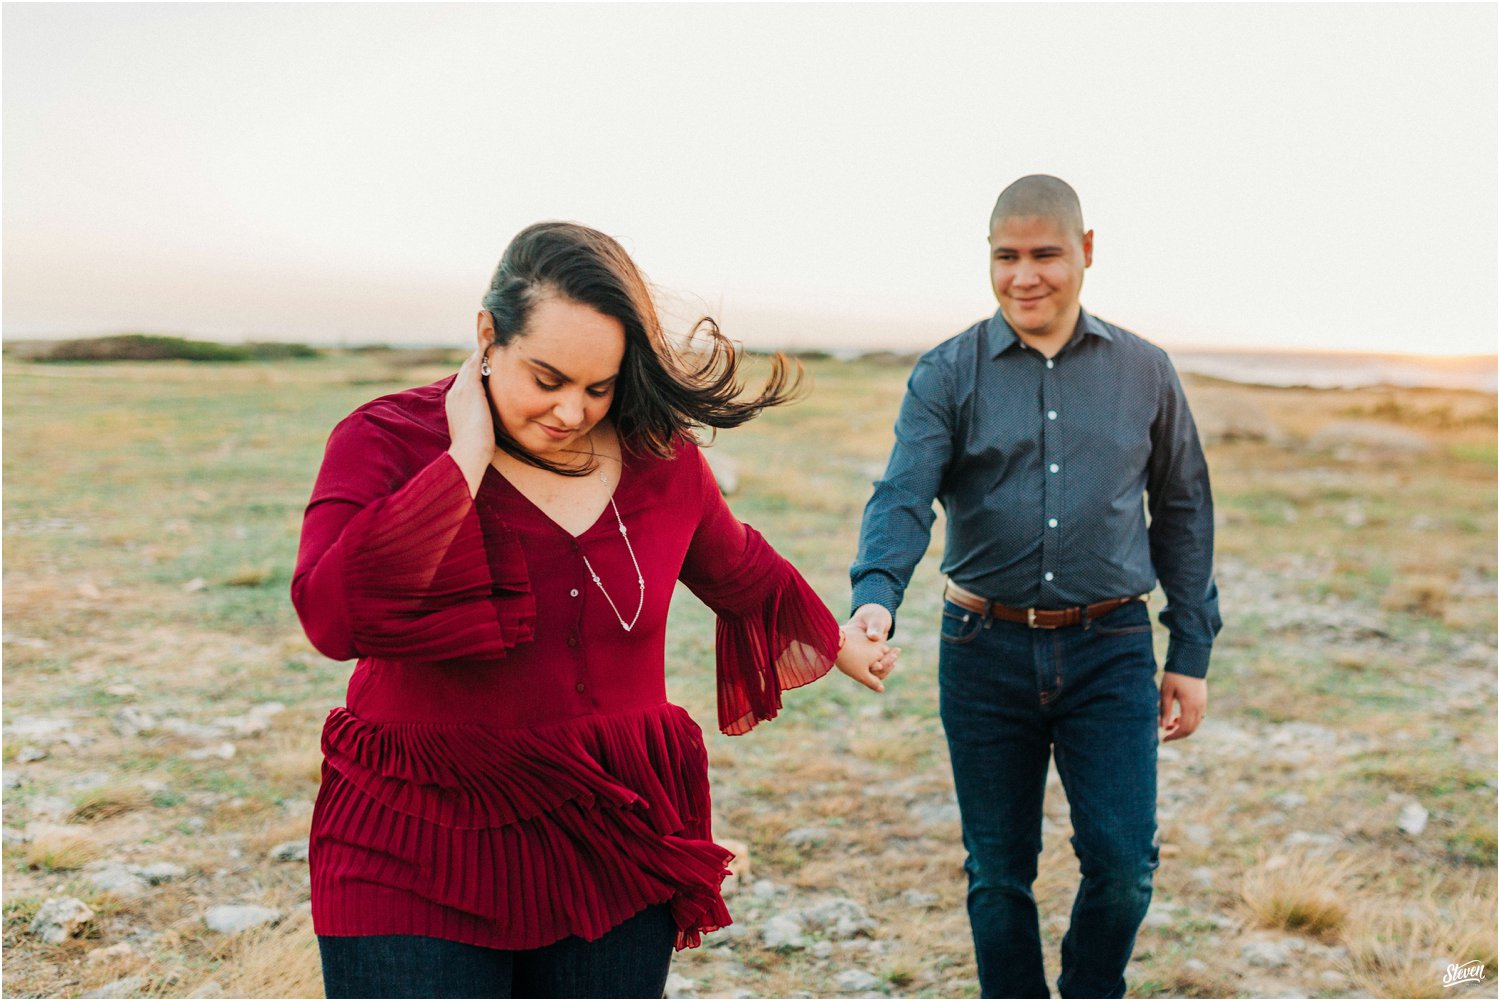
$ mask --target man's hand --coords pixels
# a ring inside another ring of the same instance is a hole
[[[1205,715],[1207,702],[1207,684],[1206,679],[1164,672],[1160,688],[1160,725],[1163,731],[1163,741],[1172,741],[1190,736],[1198,727]],[[1174,716],[1173,709],[1174,701],[1179,709]]]
[[[893,623],[891,612],[880,604],[870,603],[859,607],[845,625],[846,629],[862,633],[871,641],[883,641],[889,636]]]

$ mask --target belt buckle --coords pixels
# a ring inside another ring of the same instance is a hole
[[[1026,623],[1030,629],[1056,629],[1058,626],[1041,624],[1037,623],[1036,618],[1036,609],[1033,607],[1027,609],[1027,618]]]

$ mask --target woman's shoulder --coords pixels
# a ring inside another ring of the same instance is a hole
[[[445,405],[446,394],[455,377],[449,376],[430,384],[410,388],[376,398],[358,407],[341,421],[334,432],[349,436],[418,443],[441,441],[446,448],[448,430]]]

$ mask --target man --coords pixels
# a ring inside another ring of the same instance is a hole
[[[941,712],[952,760],[967,857],[969,911],[983,997],[1048,997],[1034,895],[1049,753],[1067,792],[1082,879],[1062,947],[1059,989],[1064,997],[1120,997],[1126,988],[1123,973],[1149,902],[1157,858],[1155,814],[1157,740],[1188,737],[1204,717],[1210,649],[1220,625],[1212,566],[1213,515],[1206,464],[1179,380],[1164,351],[1082,310],[1078,297],[1094,246],[1073,188],[1055,177],[1031,174],[1002,191],[990,220],[990,271],[999,311],[923,355],[910,377],[888,466],[864,512],[858,556],[851,569],[855,623],[874,638],[887,639],[912,571],[928,545],[935,497],[949,518],[942,569],[947,576],[939,660]],[[1159,578],[1168,600],[1160,616],[1171,637],[1159,690],[1146,597]]]

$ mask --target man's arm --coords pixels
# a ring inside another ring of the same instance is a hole
[[[863,514],[857,557],[851,567],[852,603],[860,627],[888,626],[887,639],[894,630],[894,616],[915,567],[928,547],[935,514],[932,506],[953,451],[954,402],[947,374],[940,363],[925,356],[913,370],[894,428],[895,441],[884,477],[878,481]],[[875,606],[885,612],[884,616],[864,606]]]
[[[1150,556],[1168,601],[1159,617],[1170,633],[1165,669],[1162,691],[1162,717],[1168,740],[1189,735],[1201,717],[1206,703],[1206,677],[1213,641],[1221,626],[1216,585],[1213,576],[1213,505],[1207,466],[1185,394],[1170,360],[1162,354],[1159,408],[1152,427],[1152,448],[1147,478]],[[1183,708],[1179,720],[1170,720],[1170,704],[1174,699]]]

